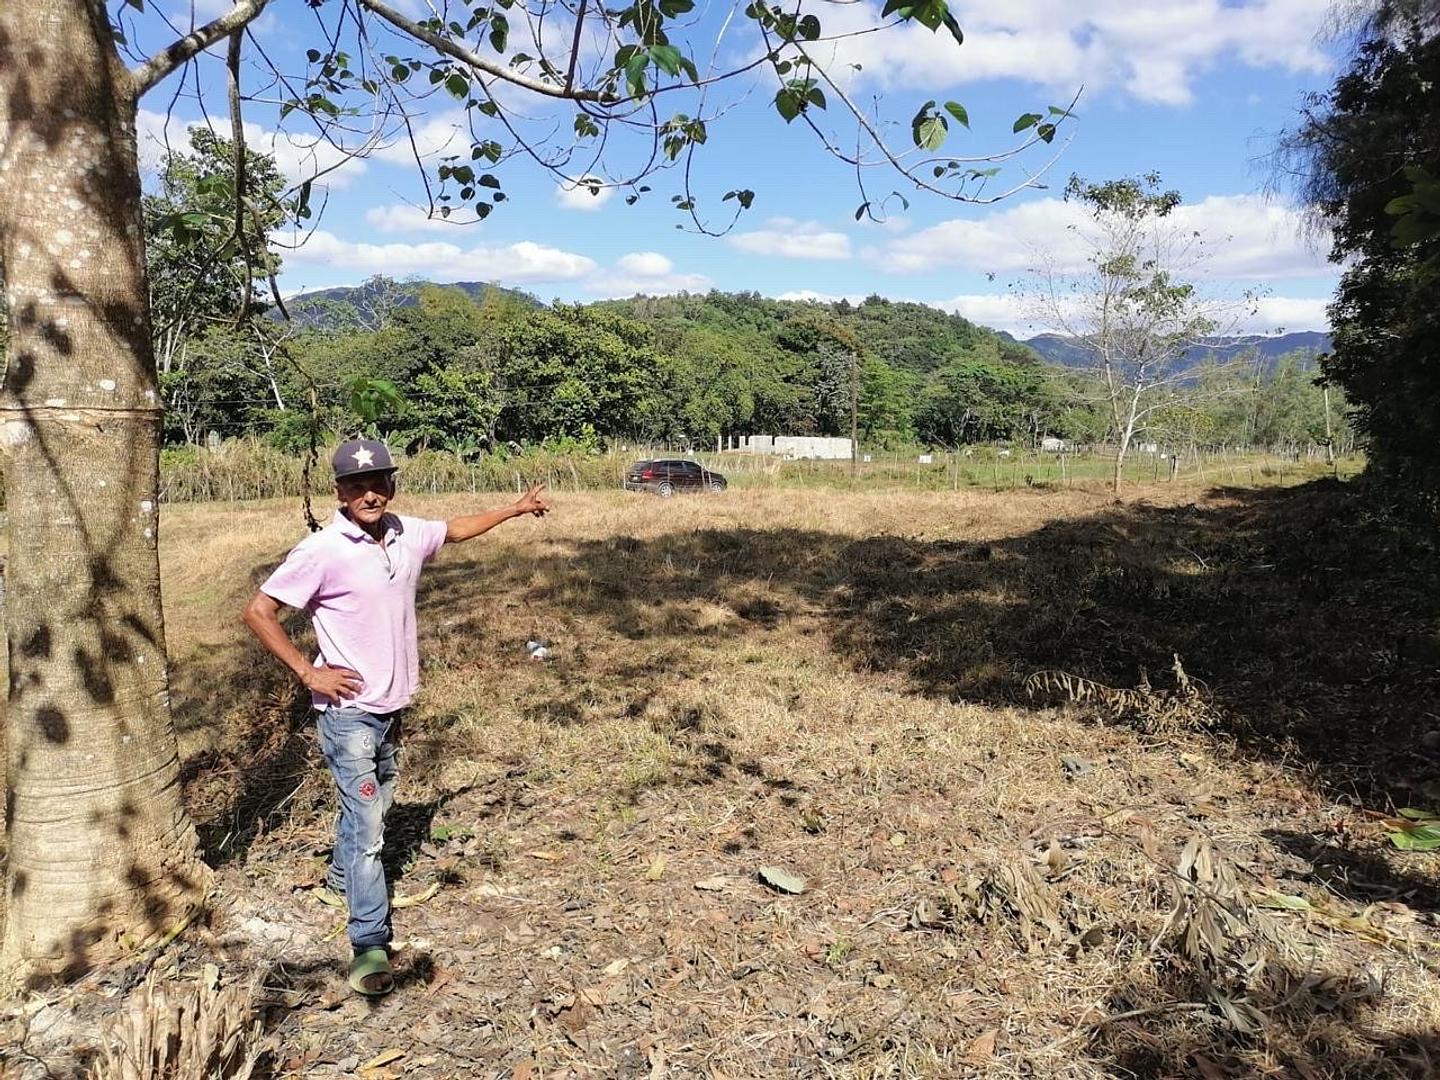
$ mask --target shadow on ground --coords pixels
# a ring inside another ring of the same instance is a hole
[[[654,643],[657,657],[683,656],[686,648],[725,636],[762,635],[797,614],[816,617],[835,652],[859,669],[902,673],[915,693],[993,704],[1031,705],[1025,679],[1041,670],[1063,671],[1113,687],[1170,687],[1176,656],[1218,714],[1218,730],[1244,752],[1312,771],[1314,782],[1333,796],[1374,804],[1421,801],[1440,778],[1440,545],[1422,530],[1370,517],[1349,487],[1329,481],[1288,489],[1217,491],[1201,505],[1117,504],[1092,517],[1056,520],[1031,533],[981,543],[881,535],[859,539],[817,531],[737,529],[669,533],[648,542],[625,536],[571,544],[565,552],[495,570],[477,559],[452,559],[431,569],[422,581],[422,618],[468,628],[491,649],[473,605],[475,580],[529,603],[601,620],[613,634]],[[699,602],[727,608],[739,617],[719,624],[696,615]],[[560,723],[578,713],[556,702]]]
[[[501,602],[564,615],[593,633],[639,644],[620,665],[581,657],[585,678],[529,705],[531,720],[565,726],[588,722],[597,688],[622,682],[634,716],[676,670],[703,663],[709,646],[721,642],[783,645],[801,631],[821,635],[833,654],[858,670],[891,673],[917,695],[1025,708],[1053,703],[1029,696],[1026,681],[1039,670],[1058,671],[1116,688],[1171,687],[1176,656],[1201,689],[1220,741],[1242,756],[1300,770],[1328,797],[1374,808],[1440,800],[1440,624],[1440,567],[1434,534],[1368,515],[1354,489],[1328,481],[1290,489],[1219,491],[1193,505],[1114,504],[1089,517],[1055,520],[1022,535],[975,541],[876,535],[861,538],[812,530],[732,528],[547,544],[545,553],[525,560],[478,543],[448,554],[421,579],[422,656],[456,665],[490,663],[499,647],[487,619]],[[324,802],[329,781],[314,749],[308,710],[248,638],[197,666],[181,666],[176,688],[181,721],[200,724],[240,718],[224,748],[186,765],[192,797],[221,778],[206,834],[212,858],[242,858],[252,837]],[[1374,1058],[1355,1059],[1326,1040],[1340,1028],[1365,1030],[1370,989],[1347,975],[1328,980],[1278,972],[1265,1045],[1293,1047],[1294,1056],[1275,1065],[1298,1076],[1434,1076],[1440,1043],[1433,1031],[1373,1041]],[[1097,1014],[1106,1021],[1074,1046],[1112,1062],[1116,1075],[1230,1076],[1259,1037],[1233,1032],[1203,1041],[1156,1002],[1116,986]],[[1438,909],[1431,882],[1301,823],[1271,839],[1312,866],[1316,881],[1356,904],[1397,899],[1420,911]],[[675,740],[694,742],[697,784],[733,763],[704,716],[675,715]],[[394,868],[403,866],[428,834],[441,802],[396,806]],[[431,735],[404,767],[413,775],[444,750],[446,717],[432,710],[424,719]],[[264,670],[274,697],[257,697],[248,673]],[[1196,1008],[1196,987],[1175,986],[1178,1008]]]

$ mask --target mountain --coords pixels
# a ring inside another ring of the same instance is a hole
[[[397,281],[376,276],[356,286],[340,286],[299,294],[288,299],[286,305],[293,321],[303,327],[320,327],[353,324],[357,317],[361,325],[374,325],[375,321],[367,316],[383,307],[410,307],[415,305],[422,289],[435,283],[419,280]],[[531,307],[544,306],[536,297],[528,293],[485,282],[454,282],[443,287],[459,289],[478,301],[483,301],[492,294]]]
[[[1332,346],[1330,334],[1321,332],[1303,331],[1270,336],[1237,336],[1217,338],[1205,345],[1195,347],[1188,351],[1184,359],[1186,367],[1209,361],[1228,361],[1248,353],[1257,354],[1262,360],[1265,368],[1270,369],[1280,357],[1290,353],[1301,352],[1312,356],[1329,351]],[[1072,339],[1052,334],[1043,334],[1023,340],[1002,332],[1001,337],[1029,347],[1046,360],[1068,367],[1086,366],[1090,362],[1087,353]]]

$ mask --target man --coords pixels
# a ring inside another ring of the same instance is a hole
[[[311,691],[323,753],[338,789],[340,812],[328,879],[329,888],[345,897],[349,911],[347,928],[354,953],[347,978],[353,990],[369,996],[383,995],[394,988],[387,947],[392,937],[390,905],[381,857],[384,819],[393,799],[401,714],[417,690],[419,668],[414,599],[421,567],[445,544],[469,540],[512,518],[524,515],[544,516],[548,509],[538,484],[510,507],[441,521],[389,514],[397,469],[384,443],[360,438],[340,444],[332,460],[339,508],[330,525],[299,543],[249,601],[242,618],[261,643]],[[299,652],[278,619],[283,607],[303,608],[312,618],[320,655],[312,662]]]

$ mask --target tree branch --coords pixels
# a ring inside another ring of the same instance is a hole
[[[424,42],[441,53],[461,62],[475,70],[545,96],[570,100],[606,103],[615,100],[614,96],[595,90],[569,88],[525,75],[497,61],[483,57],[472,50],[424,27],[391,8],[379,0],[357,0],[360,5],[411,37]]]
[[[202,51],[224,38],[243,29],[261,14],[270,0],[239,0],[235,7],[225,14],[184,36],[131,71],[134,89],[137,98]]]

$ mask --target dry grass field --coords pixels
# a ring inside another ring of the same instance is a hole
[[[1280,489],[1141,489],[1123,503],[1086,491],[892,493],[756,490],[669,501],[611,493],[558,495],[553,514],[442,552],[421,583],[422,694],[408,724],[402,783],[386,841],[398,892],[427,900],[397,912],[399,990],[376,1005],[344,993],[339,916],[306,892],[322,875],[334,804],[303,703],[238,626],[240,604],[302,531],[295,503],[168,507],[162,539],[167,626],[188,796],[218,876],[213,912],[142,966],[181,981],[216,963],[225,982],[254,982],[271,1075],[388,1077],[1055,1077],[1423,1077],[1440,1075],[1439,856],[1391,849],[1380,816],[1440,798],[1440,648],[1434,539],[1363,517],[1343,484]],[[442,518],[475,506],[472,497],[401,497],[399,510]],[[91,981],[114,1006],[145,972],[137,969]],[[805,879],[793,894],[761,879],[767,866]],[[529,662],[525,641],[548,639],[550,660]]]

